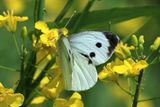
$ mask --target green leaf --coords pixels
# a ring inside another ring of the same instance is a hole
[[[81,24],[79,26],[79,30],[98,29],[102,29],[106,28],[109,22],[112,22],[112,24],[118,23],[124,21],[134,18],[140,17],[143,16],[155,16],[160,15],[160,5],[155,5],[157,6],[149,6],[135,7],[131,7],[115,8],[111,9],[99,10],[92,11],[87,14],[83,20],[81,20]],[[72,29],[73,25],[75,24],[76,20],[80,15],[81,14],[77,14],[77,16],[73,17],[73,18],[69,25],[69,29]],[[64,25],[68,19],[69,18],[67,18],[62,21],[61,25]]]

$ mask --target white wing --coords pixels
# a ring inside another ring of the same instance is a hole
[[[59,50],[60,50],[59,54],[61,58],[61,61],[63,73],[65,88],[65,89],[70,90],[79,91],[86,90],[94,86],[97,81],[97,72],[95,66],[92,64],[88,62],[90,62],[88,58],[85,57],[79,53],[75,50],[71,48],[69,42],[67,38],[62,38],[59,42]]]
[[[60,37],[58,44],[59,48],[57,49],[59,49],[59,53],[58,55],[60,56],[61,66],[63,74],[64,83],[65,85],[65,89],[70,89],[72,85],[72,72],[71,61],[72,63],[71,59],[72,61],[72,55],[71,57],[70,51],[71,51],[69,42],[67,38],[62,37],[61,39]]]
[[[72,71],[73,69],[72,76],[72,85],[71,90],[79,91],[86,90],[94,86],[97,81],[97,71],[94,65],[89,63],[89,59],[78,53],[77,51],[73,50],[72,49],[73,54],[73,58],[74,58],[72,66]]]
[[[73,35],[71,35],[70,42],[71,48],[76,50],[78,52],[91,59],[92,63],[95,65],[99,65],[106,62],[111,56],[113,53],[114,49],[117,44],[119,40],[119,38],[115,35],[109,32],[105,32],[91,31],[87,31],[85,32],[80,33]]]

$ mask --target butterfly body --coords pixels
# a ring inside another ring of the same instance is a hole
[[[98,78],[96,68],[95,66],[105,63],[111,56],[113,54],[115,46],[116,46],[119,40],[119,38],[115,35],[109,32],[90,31],[86,31],[86,32],[79,33],[74,35],[71,35],[69,38],[63,37],[59,40],[59,54],[60,56],[63,73],[65,88],[65,89],[69,90],[80,91],[86,90],[94,86],[97,81]]]

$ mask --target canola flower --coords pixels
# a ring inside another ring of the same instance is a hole
[[[50,29],[48,27],[46,23],[42,21],[38,21],[37,23],[36,21],[35,28],[41,31],[42,33],[40,36],[40,40],[42,44],[48,47],[56,48],[56,44],[60,36],[60,35],[58,34],[62,32],[64,36],[67,36],[68,30],[65,28],[60,29],[60,30],[56,28]]]
[[[118,58],[123,59],[125,59],[131,56],[131,51],[135,49],[135,47],[133,46],[128,46],[125,42],[124,44],[121,40],[120,44],[119,42],[117,46],[115,49],[115,54]]]
[[[111,61],[113,62],[107,64],[99,74],[99,79],[110,78],[112,80],[116,80],[116,75],[119,74],[117,75],[132,76],[138,76],[141,70],[146,68],[147,66],[148,68],[148,63],[144,60],[137,60],[135,61],[131,58],[126,59],[122,60],[121,60],[117,58],[117,59],[114,60],[116,61]]]
[[[43,78],[40,84],[39,88],[44,95],[48,98],[53,99],[59,96],[60,94],[64,89],[64,85],[62,75],[62,71],[59,64],[59,60],[57,57],[56,64],[55,63],[49,72],[48,70],[48,75]]]
[[[72,96],[67,100],[62,98],[58,98],[56,99],[54,104],[53,107],[84,107],[84,105],[81,99],[81,95],[77,92],[74,92]]]
[[[10,32],[15,32],[17,27],[17,22],[21,22],[29,20],[28,19],[28,17],[24,17],[14,16],[13,10],[11,11],[3,12],[4,15],[2,15],[4,16],[0,15],[0,27],[4,27]]]
[[[24,96],[22,94],[18,93],[14,93],[13,89],[9,89],[5,88],[0,82],[0,107],[19,107],[23,104],[24,98]]]

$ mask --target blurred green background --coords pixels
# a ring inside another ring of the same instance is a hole
[[[81,27],[79,31],[84,30],[108,30],[108,21],[114,22],[111,25],[111,31],[119,35],[121,39],[128,37],[133,34],[136,34],[137,36],[144,35],[145,39],[145,47],[149,46],[154,40],[158,36],[160,36],[160,1],[158,0],[100,0],[96,0],[92,7],[89,11],[94,11],[106,9],[110,10],[114,8],[111,12],[104,12],[105,16],[111,20],[106,20],[106,22],[100,22],[103,18],[101,20],[100,16],[96,16],[93,20],[88,17],[85,17],[84,22]],[[130,107],[131,102],[131,98],[114,84],[110,82],[107,85],[101,82],[98,82],[95,87],[87,91],[81,93],[84,102],[86,107]],[[20,36],[22,26],[27,25],[28,31],[32,31],[34,27],[33,17],[34,5],[34,0],[0,0],[0,14],[2,15],[4,11],[11,8],[15,8],[15,14],[22,16],[29,16],[29,21],[22,23],[18,24],[16,34],[19,44],[22,42]],[[3,28],[0,28],[0,65],[1,65],[17,69],[21,68],[20,67],[20,61],[16,52],[12,35]],[[160,69],[159,65],[160,63],[150,66],[145,73],[142,85],[143,89],[141,90],[141,94],[140,98],[147,98],[156,97],[160,96],[160,73],[159,69]],[[46,0],[46,9],[47,13],[44,18],[49,21],[53,21],[65,4],[67,0]],[[15,87],[19,77],[19,72],[8,71],[0,68],[0,82],[4,84],[6,87],[11,88]],[[72,6],[67,13],[66,17],[70,17],[75,9],[78,13],[82,11],[86,4],[88,0],[72,0],[74,1]],[[160,107],[160,100],[155,100],[153,101],[142,102],[138,104],[138,107]],[[44,106],[50,107],[52,106],[52,102],[49,101],[42,105],[33,105],[33,107],[46,107]],[[138,10],[137,6],[142,6],[140,7],[149,6],[152,10],[143,9]],[[116,12],[117,10],[123,8],[122,12],[129,14],[121,14],[117,15]],[[126,80],[121,79],[122,86],[126,87]],[[125,8],[129,7],[133,8],[134,11],[129,11]],[[146,54],[148,51],[148,49],[145,49]],[[19,4],[15,2],[20,2]],[[95,22],[90,22],[90,20]],[[28,44],[30,43],[28,39]]]

